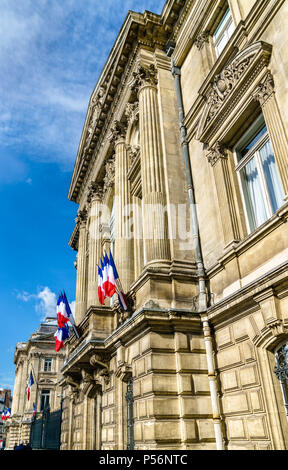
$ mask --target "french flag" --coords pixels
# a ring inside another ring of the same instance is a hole
[[[29,402],[30,397],[30,393],[32,385],[34,384],[34,380],[32,372],[32,371],[31,369],[30,376],[28,384],[28,389],[27,398]]]
[[[11,416],[11,410],[9,407],[6,412],[5,417],[6,420],[10,418]]]
[[[110,250],[109,257],[109,278],[110,282],[114,285],[114,294],[117,290],[118,295],[118,299],[120,306],[123,310],[127,310],[128,308],[128,302],[126,296],[123,291],[121,283],[119,277],[111,251]]]
[[[33,403],[33,416],[37,415],[36,414],[36,409],[34,401]]]
[[[70,337],[70,331],[68,326],[66,324],[64,327],[60,328],[58,328],[54,335],[55,341],[55,351],[57,352],[62,348],[64,347],[64,341],[68,338]]]
[[[72,315],[69,303],[67,299],[66,294],[61,292],[58,299],[57,304],[56,310],[57,314],[57,319],[59,328],[63,328],[69,320],[71,315]]]
[[[103,259],[103,264],[104,268],[103,273],[103,287],[105,294],[107,297],[111,297],[115,294],[116,290],[115,281],[107,253],[105,252]]]
[[[3,409],[1,416],[1,420],[4,421],[6,420],[6,414],[4,410]]]
[[[106,298],[105,292],[103,286],[103,272],[101,268],[97,264],[98,268],[98,297],[101,305],[105,305],[105,296]]]

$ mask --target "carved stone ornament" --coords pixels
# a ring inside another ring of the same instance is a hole
[[[257,77],[263,74],[263,69],[266,68],[271,56],[272,46],[261,41],[259,41],[248,46],[239,52],[229,65],[228,65],[219,73],[215,75],[211,83],[205,83],[204,87],[200,92],[205,102],[200,118],[196,134],[196,139],[202,142],[210,141],[212,137],[224,122],[231,117],[241,100],[246,94],[253,82],[257,83]]]
[[[221,74],[215,76],[212,86],[213,91],[211,93],[207,101],[210,106],[209,115],[208,113],[207,122],[215,115],[225,99],[231,92],[236,83],[246,70],[249,66],[251,60],[250,56],[241,60],[236,60],[221,72]]]
[[[75,220],[77,225],[81,226],[80,227],[85,225],[87,220],[87,211],[85,208],[82,210],[78,210],[76,220]]]
[[[263,82],[258,85],[255,92],[253,94],[253,99],[259,101],[260,105],[263,106],[266,102],[272,95],[274,92],[274,82],[273,77],[270,71],[268,71],[265,78]]]
[[[108,160],[107,161],[105,167],[104,187],[104,193],[106,193],[108,189],[112,187],[114,185],[115,175],[115,155],[114,155]]]
[[[102,200],[103,194],[103,184],[94,182],[91,182],[88,187],[87,201],[89,205],[94,199]]]
[[[216,164],[218,160],[222,158],[226,159],[227,157],[226,151],[224,147],[220,142],[216,142],[216,144],[208,149],[207,158],[212,167]]]
[[[139,91],[140,89],[145,86],[149,85],[156,86],[158,82],[157,75],[157,70],[153,64],[148,65],[150,66],[145,66],[139,63],[138,64],[135,72],[132,73],[132,77],[133,77],[129,85],[132,91],[140,92]]]
[[[197,36],[195,40],[195,44],[198,50],[201,50],[206,42],[208,42],[209,34],[208,32],[204,31]]]
[[[112,125],[111,128],[111,132],[110,141],[114,143],[121,140],[125,140],[127,127],[124,124],[117,120],[114,120]]]
[[[138,145],[134,145],[136,146],[129,146],[128,148],[128,152],[130,163],[130,168],[133,164],[138,158],[140,154],[140,146]]]
[[[133,124],[131,123],[136,122],[139,120],[139,103],[137,102],[133,103],[127,103],[125,114],[127,118],[129,124]]]

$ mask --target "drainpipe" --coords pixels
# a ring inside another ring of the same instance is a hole
[[[171,57],[171,71],[174,78],[177,97],[179,116],[179,121],[181,137],[181,143],[185,166],[186,181],[188,192],[189,205],[192,224],[192,236],[195,248],[195,256],[198,275],[199,291],[199,301],[198,312],[200,312],[203,329],[208,369],[208,374],[213,416],[213,422],[216,441],[216,446],[217,450],[224,450],[224,444],[222,431],[220,409],[216,374],[214,360],[213,344],[207,312],[207,298],[204,266],[201,248],[197,214],[195,201],[195,197],[189,149],[187,138],[187,131],[184,122],[184,111],[180,78],[181,74],[180,68],[176,67]],[[168,57],[173,52],[170,47],[167,52]]]

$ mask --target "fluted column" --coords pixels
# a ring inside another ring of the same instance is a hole
[[[101,251],[100,230],[100,222],[103,191],[103,185],[94,182],[90,184],[87,201],[89,202],[90,206],[89,235],[89,249],[88,272],[88,281],[87,304],[87,309],[91,306],[99,306],[100,304],[98,296],[98,268],[97,266],[100,262]]]
[[[128,291],[133,280],[133,243],[131,229],[131,225],[129,221],[131,203],[130,184],[127,175],[129,167],[129,158],[127,148],[125,141],[126,129],[119,121],[114,121],[113,125],[111,129],[112,133],[112,137],[111,141],[114,143],[115,151],[115,255],[114,257],[118,272],[124,291]]]
[[[134,79],[131,88],[138,91],[139,103],[139,123],[141,155],[141,167],[143,203],[143,228],[145,264],[159,260],[168,260],[170,256],[167,225],[167,216],[164,211],[166,204],[164,185],[163,164],[163,160],[161,140],[160,123],[157,94],[157,71],[152,63],[149,67],[139,64],[136,72],[133,73]]]
[[[78,215],[76,220],[79,227],[79,240],[78,244],[77,267],[76,292],[75,321],[77,325],[81,322],[84,317],[86,312],[87,298],[86,294],[87,282],[86,258],[87,244],[87,234],[86,229],[87,213],[86,209],[78,212]]]
[[[274,151],[274,155],[276,160],[286,200],[288,196],[288,164],[287,151],[288,141],[279,110],[275,97],[274,85],[274,81],[270,71],[268,71],[263,81],[258,86],[252,97],[259,102],[262,110]]]

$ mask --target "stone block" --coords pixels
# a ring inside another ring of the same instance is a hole
[[[231,413],[237,414],[240,413],[244,413],[249,411],[249,406],[247,396],[245,393],[240,392],[238,393],[232,394],[228,394],[223,397],[223,405],[224,413],[230,414]]]
[[[193,374],[193,378],[194,390],[195,394],[208,393],[210,393],[209,381],[208,376],[207,374]]]
[[[258,373],[257,372],[256,365],[251,365],[244,367],[240,368],[239,373],[241,386],[244,387],[255,385],[259,383]]]
[[[248,434],[250,439],[266,439],[268,438],[268,434],[266,420],[264,416],[249,416],[246,421],[247,425]]]
[[[199,440],[208,440],[215,439],[214,428],[212,419],[208,420],[197,420],[197,424],[199,437]]]
[[[221,381],[223,385],[223,389],[226,391],[229,391],[237,389],[239,386],[237,374],[237,371],[235,370],[229,370],[231,371],[223,372],[221,375]]]
[[[231,333],[231,329],[230,327],[226,327],[218,330],[215,332],[215,336],[218,349],[219,348],[221,348],[233,344],[233,341]]]
[[[243,419],[242,419],[236,418],[238,419],[227,419],[227,421],[228,437],[231,439],[244,439],[247,437],[246,436]]]
[[[241,359],[239,347],[237,344],[236,346],[230,347],[225,349],[218,352],[217,357],[218,368],[220,369],[235,366],[241,364],[242,360]]]
[[[182,411],[183,417],[198,417],[202,415],[205,416],[212,414],[212,409],[210,396],[199,396],[187,397],[183,396],[181,400],[182,402]]]

